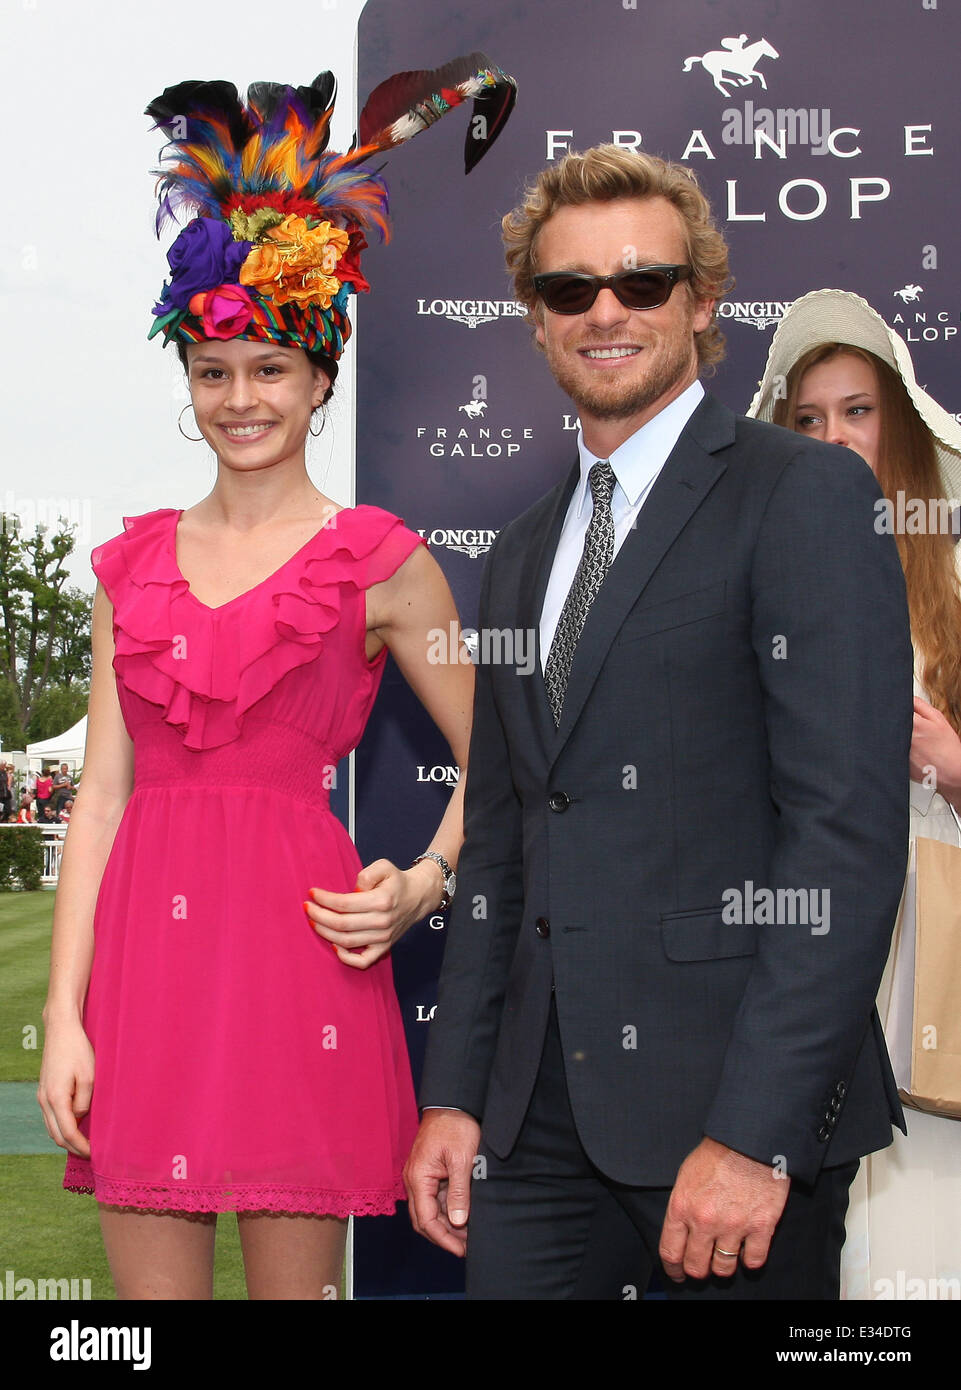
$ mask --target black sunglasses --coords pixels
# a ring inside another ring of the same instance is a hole
[[[650,265],[624,270],[613,275],[601,277],[584,273],[563,271],[534,275],[533,281],[534,288],[548,309],[555,313],[572,315],[583,313],[590,309],[602,288],[609,288],[625,308],[641,310],[657,308],[666,303],[678,281],[690,278],[693,269],[688,265]]]

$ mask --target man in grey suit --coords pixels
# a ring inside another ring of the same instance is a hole
[[[874,530],[877,481],[852,452],[734,415],[701,389],[698,372],[722,354],[713,310],[727,283],[727,249],[688,170],[608,145],[545,169],[503,225],[509,265],[553,375],[580,410],[579,459],[563,481],[497,537],[484,572],[479,627],[536,631],[539,657],[532,675],[503,664],[479,666],[465,805],[466,838],[420,1098],[425,1114],[406,1171],[414,1227],[446,1249],[467,1255],[467,1295],[476,1298],[592,1298],[642,1294],[658,1255],[674,1298],[835,1298],[848,1189],[860,1156],[887,1145],[903,1119],[874,1004],[906,870],[908,757],[912,723],[912,660],[903,577],[893,539]]]

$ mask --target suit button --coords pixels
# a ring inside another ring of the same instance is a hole
[[[550,795],[548,805],[553,812],[560,813],[566,811],[571,803],[571,799],[565,792],[555,792]]]
[[[836,1091],[837,1095],[842,1099],[847,1095],[847,1086],[843,1081],[837,1082]]]
[[[840,1111],[842,1106],[842,1102],[839,1096],[834,1096],[830,1101],[829,1106],[832,1116],[836,1118]]]
[[[537,935],[542,938],[546,938],[550,936],[550,926],[548,920],[543,917],[537,917],[535,924],[535,930]]]
[[[819,1142],[825,1142],[831,1138],[831,1131],[827,1125],[822,1125],[817,1132],[817,1138]]]

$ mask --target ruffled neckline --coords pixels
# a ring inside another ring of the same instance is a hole
[[[226,603],[213,609],[194,596],[176,560],[176,528],[183,510],[168,508],[124,519],[124,532],[92,550],[91,563],[113,605],[114,671],[129,689],[162,708],[164,721],[182,733],[185,747],[198,750],[218,747],[239,737],[244,713],[290,671],[315,659],[340,619],[345,593],[362,590],[389,577],[422,541],[392,513],[364,504],[340,510],[274,573]],[[376,677],[386,661],[386,648],[370,662],[363,656],[362,670]]]
[[[165,509],[173,518],[170,533],[170,556],[175,573],[174,577],[185,586],[186,595],[202,609],[211,614],[219,613],[257,592],[260,588],[277,580],[287,568],[303,557],[317,542],[322,532],[338,530],[343,515],[364,511],[381,510],[362,506],[352,508],[344,507],[339,510],[293,555],[279,567],[258,584],[220,605],[213,607],[204,603],[194,594],[180,568],[176,553],[177,530],[185,509]],[[123,517],[126,526],[128,518]]]

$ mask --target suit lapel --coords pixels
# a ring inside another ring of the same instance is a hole
[[[551,761],[557,758],[578,719],[617,632],[671,545],[727,466],[711,455],[734,441],[735,415],[708,395],[691,418],[641,508],[636,524],[624,541],[589,613],[574,655],[559,727],[555,730],[539,668],[539,696],[547,712]],[[556,546],[556,535],[547,562],[548,571]],[[546,576],[539,590],[542,602]]]

